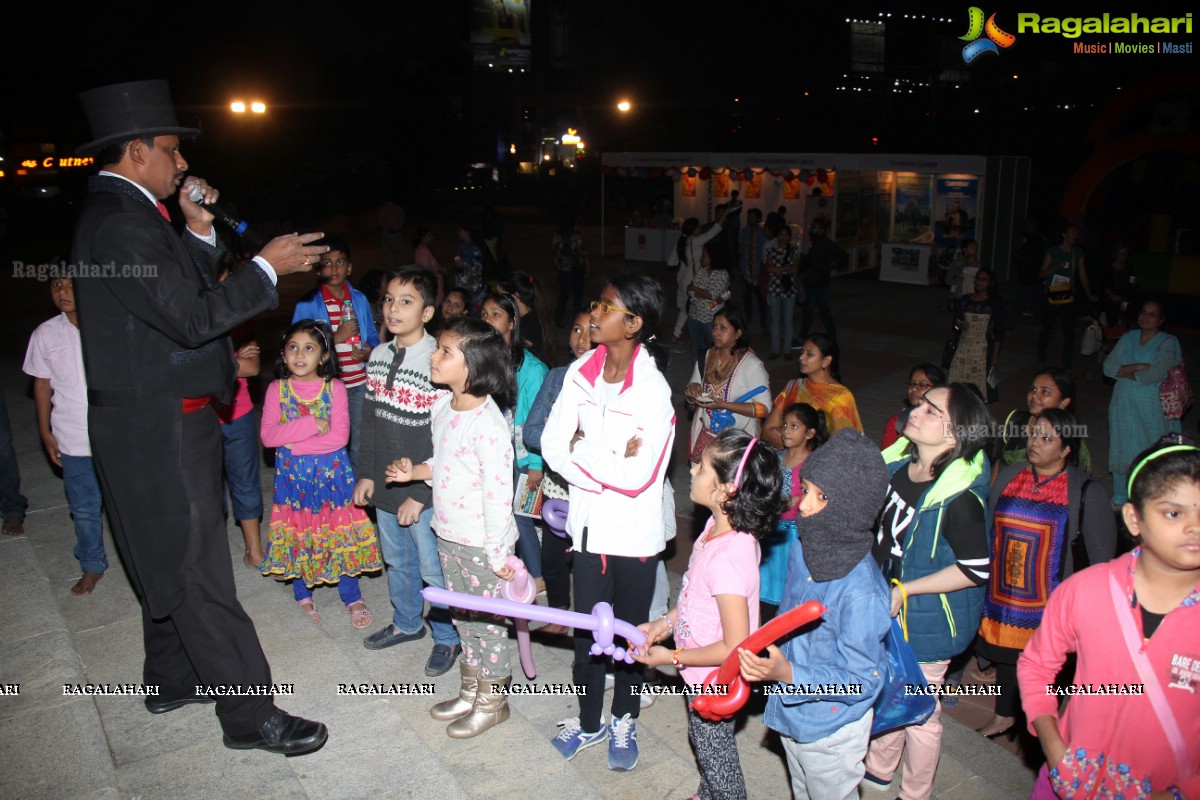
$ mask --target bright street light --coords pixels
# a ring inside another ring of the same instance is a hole
[[[623,99],[617,103],[617,108],[621,113],[626,113],[630,111],[632,107],[630,101],[626,99]]]
[[[231,102],[230,108],[233,113],[241,114],[249,111],[256,114],[264,114],[267,109],[266,104],[261,101],[253,101],[248,105],[244,102],[239,100]]]

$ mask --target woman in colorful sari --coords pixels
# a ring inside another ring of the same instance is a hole
[[[807,403],[816,409],[825,413],[829,436],[843,428],[853,428],[862,433],[862,425],[854,398],[849,389],[840,383],[839,350],[837,343],[823,333],[815,333],[806,339],[798,355],[801,377],[789,382],[774,400],[773,408],[763,424],[763,436],[775,449],[783,449],[783,443],[780,433],[782,427],[784,410],[795,403]]]

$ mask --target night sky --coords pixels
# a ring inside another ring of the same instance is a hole
[[[461,180],[471,162],[496,162],[513,142],[526,152],[540,138],[576,126],[597,150],[689,150],[741,152],[924,152],[1030,155],[1051,193],[1079,160],[1096,114],[1118,90],[1154,76],[1198,70],[1196,56],[1087,56],[1071,54],[1069,40],[1054,36],[1021,36],[1012,48],[965,66],[958,59],[969,3],[755,3],[534,0],[533,63],[526,74],[482,70],[471,66],[467,0],[379,5],[305,1],[292,3],[129,4],[101,12],[80,4],[77,11],[5,7],[2,151],[52,141],[63,154],[88,137],[76,96],[80,90],[118,81],[162,77],[170,80],[182,124],[199,121],[206,133],[184,153],[199,168],[254,196],[294,194],[314,185],[341,203],[378,204],[381,193],[426,192]],[[1015,13],[1176,15],[1195,9],[1195,3],[1004,3],[996,19],[1015,32]],[[874,20],[890,12],[886,77],[855,80],[850,65],[850,18]],[[266,118],[234,118],[228,101],[258,97],[271,106]],[[949,64],[970,78],[958,85],[937,78]],[[633,99],[635,111],[624,118],[613,107],[623,95]],[[902,22],[904,13],[929,18]]]

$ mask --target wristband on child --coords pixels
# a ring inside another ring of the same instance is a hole
[[[667,624],[667,634],[669,635],[673,633],[674,627],[672,622],[667,613],[661,614],[661,620]]]
[[[680,653],[686,648],[680,647],[675,650],[672,654],[671,659],[671,663],[674,667],[679,668],[683,667],[679,659]]]

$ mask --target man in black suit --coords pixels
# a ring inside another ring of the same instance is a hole
[[[324,724],[291,716],[275,707],[270,693],[271,673],[252,622],[237,601],[221,500],[221,438],[213,401],[229,400],[237,367],[226,332],[279,302],[274,286],[277,276],[310,269],[328,248],[308,245],[322,234],[278,236],[255,259],[218,284],[215,269],[221,251],[209,211],[188,196],[195,191],[204,203],[215,202],[218,193],[203,180],[188,175],[178,139],[199,131],[178,126],[166,81],[141,81],[98,88],[80,95],[95,139],[79,151],[95,154],[101,172],[92,178],[76,230],[71,259],[81,273],[75,285],[88,388],[90,437],[115,542],[142,605],[145,649],[144,682],[160,688],[145,704],[151,713],[166,713],[189,703],[213,701],[196,687],[217,686],[216,709],[228,748],[265,750],[291,755],[318,750],[329,736]],[[180,236],[170,224],[163,200],[177,190],[187,230]]]

